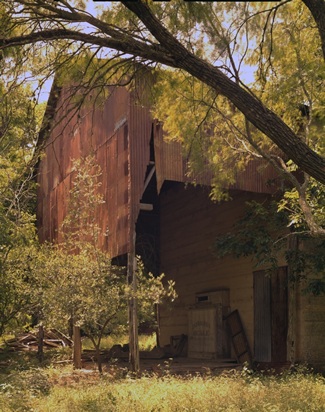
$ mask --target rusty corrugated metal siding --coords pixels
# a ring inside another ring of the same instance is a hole
[[[180,182],[193,182],[204,185],[211,185],[212,177],[212,172],[208,168],[197,175],[190,175],[188,172],[187,164],[182,153],[181,146],[176,142],[166,142],[164,135],[162,123],[155,122],[153,130],[154,134],[155,153],[156,163],[157,184],[159,193],[165,179]],[[249,163],[244,171],[240,172],[237,176],[236,183],[230,186],[231,189],[235,189],[257,193],[273,193],[275,189],[275,185],[271,185],[267,182],[277,181],[278,176],[274,169],[263,160],[254,160]]]
[[[100,247],[109,252],[112,257],[127,253],[129,249],[130,234],[138,217],[140,201],[143,194],[145,177],[150,158],[150,142],[152,135],[154,140],[155,161],[158,193],[165,180],[188,182],[192,180],[187,174],[187,165],[182,155],[181,146],[177,142],[166,143],[161,123],[152,120],[145,93],[140,100],[137,93],[128,91],[122,87],[109,87],[107,91],[107,96],[102,105],[95,107],[88,101],[82,107],[78,115],[73,109],[74,104],[71,100],[71,89],[62,88],[53,122],[53,129],[45,145],[45,156],[40,160],[38,180],[39,185],[37,213],[39,225],[39,240],[61,241],[60,229],[68,209],[68,196],[73,183],[72,168],[72,160],[94,154],[102,171],[102,185],[100,190],[104,197],[105,203],[98,208],[98,220],[103,232],[100,238]],[[258,167],[252,161],[244,172],[239,175],[236,184],[231,188],[255,192],[268,193],[272,190],[265,182],[276,177],[270,168]],[[211,172],[207,171],[194,178],[197,183],[211,185]]]
[[[129,226],[135,223],[139,209],[139,205],[143,190],[143,185],[150,154],[151,118],[148,109],[135,104],[127,90],[123,88],[111,88],[109,95],[102,108],[94,108],[88,104],[81,108],[80,117],[67,115],[72,106],[68,104],[70,96],[68,89],[63,89],[59,102],[55,117],[53,121],[55,126],[47,142],[45,149],[45,155],[40,162],[38,180],[39,185],[38,196],[39,235],[41,240],[61,241],[60,229],[67,212],[67,198],[73,182],[71,174],[72,160],[85,157],[90,153],[94,154],[102,172],[101,178],[102,182],[101,191],[104,197],[105,203],[98,208],[98,217],[103,233],[99,241],[101,247],[113,256],[117,256],[128,252],[129,236]],[[129,186],[129,176],[132,182]]]
[[[132,210],[132,216],[131,225],[135,224],[139,213],[140,200],[141,200],[143,193],[147,167],[150,161],[150,143],[152,128],[152,120],[149,108],[144,106],[145,102],[141,104],[137,101],[137,97],[132,92],[130,103],[130,119],[129,128],[130,150],[130,158],[131,188]]]
[[[164,135],[162,125],[162,123],[155,122],[153,130],[154,136],[155,161],[156,165],[157,187],[159,193],[165,180],[168,180],[181,182],[186,181],[186,165],[181,152],[181,146],[175,142],[166,143],[164,139]]]
[[[274,193],[278,189],[279,181],[279,177],[274,168],[272,167],[263,160],[254,160],[249,163],[244,171],[237,175],[236,183],[230,187],[235,189],[248,191],[258,193]]]

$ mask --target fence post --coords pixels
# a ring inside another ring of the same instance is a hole
[[[75,369],[81,369],[82,367],[81,359],[82,347],[81,340],[80,327],[74,325],[73,328],[73,365]]]

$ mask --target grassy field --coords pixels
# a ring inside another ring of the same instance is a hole
[[[214,377],[212,373],[205,376],[172,376],[167,367],[159,376],[154,374],[144,374],[141,378],[135,379],[124,369],[113,365],[102,375],[93,370],[74,371],[71,364],[55,364],[72,355],[66,351],[48,352],[43,367],[39,366],[35,353],[21,353],[8,356],[5,352],[0,353],[0,412],[138,412],[195,411],[199,412],[238,411],[299,412],[325,411],[325,378],[301,368],[294,372],[288,372],[275,376],[265,376],[247,371],[228,371]]]
[[[73,371],[72,366],[38,368],[34,367],[24,370],[15,369],[10,372],[0,374],[0,412],[7,412],[114,412],[193,411],[201,412],[210,411],[267,411],[271,412],[298,411],[325,411],[325,380],[321,376],[303,372],[281,375],[276,377],[255,375],[246,371],[240,373],[233,371],[216,376],[174,377],[166,372],[165,376],[149,375],[136,379],[115,368],[101,376],[95,371]]]

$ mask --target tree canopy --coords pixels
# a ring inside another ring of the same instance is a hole
[[[7,83],[0,81],[0,97],[1,101],[0,110],[0,223],[1,227],[0,238],[0,337],[8,325],[14,326],[14,322],[18,319],[23,323],[27,320],[28,309],[33,305],[32,292],[32,282],[26,282],[30,277],[30,257],[37,242],[34,211],[35,199],[35,183],[33,179],[38,128],[42,115],[42,107],[35,107],[35,102],[30,98],[31,90],[19,84]]]
[[[0,36],[0,47],[6,66],[2,68],[3,74],[12,79],[13,73],[19,78],[27,61],[34,62],[29,72],[41,82],[54,72],[71,73],[89,88],[101,88],[108,84],[118,82],[117,73],[122,80],[143,65],[159,73],[155,93],[155,112],[165,123],[165,128],[171,138],[177,138],[192,155],[198,159],[203,154],[214,170],[216,187],[235,177],[230,171],[243,166],[254,157],[267,159],[287,181],[292,194],[287,200],[287,208],[294,197],[312,235],[324,235],[322,216],[325,178],[324,139],[324,84],[325,0],[290,0],[278,2],[187,2],[176,0],[170,2],[126,1],[103,4],[97,14],[87,8],[87,2],[59,0],[20,0],[9,2],[0,0],[2,26]],[[321,201],[315,199],[310,188],[316,185]],[[88,62],[83,69],[75,63],[80,57]],[[245,77],[248,70],[254,72],[254,81]]]

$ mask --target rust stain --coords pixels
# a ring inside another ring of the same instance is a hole
[[[129,249],[129,230],[133,227],[138,217],[141,198],[143,194],[146,172],[150,159],[150,140],[154,141],[155,162],[158,194],[165,180],[184,182],[192,181],[187,175],[187,166],[182,154],[180,145],[175,142],[167,143],[164,139],[162,124],[152,119],[149,108],[140,100],[135,92],[130,92],[122,87],[109,87],[107,97],[102,106],[97,107],[85,104],[78,113],[74,111],[69,88],[62,88],[53,120],[53,129],[45,145],[44,156],[40,162],[38,170],[38,200],[37,211],[40,240],[60,241],[60,228],[67,212],[68,204],[68,196],[73,180],[71,169],[73,160],[94,153],[102,172],[102,184],[101,189],[105,202],[98,210],[98,220],[107,236],[103,235],[100,241],[100,247],[109,252],[112,257],[127,253]],[[264,168],[252,162],[238,178],[236,184],[231,188],[255,192],[268,193],[272,191],[265,182],[275,177],[270,168]],[[198,183],[206,185],[211,184],[211,175],[208,171],[196,178]]]

